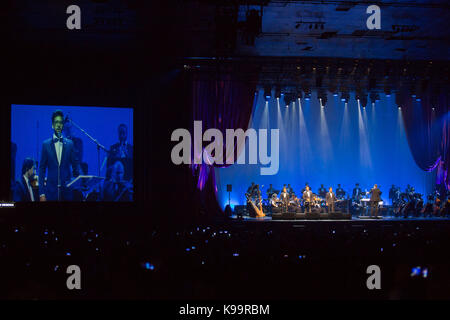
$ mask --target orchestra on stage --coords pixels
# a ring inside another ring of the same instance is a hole
[[[253,205],[263,208],[260,212],[275,213],[310,213],[314,212],[323,213],[344,212],[372,217],[380,217],[380,208],[389,208],[394,216],[402,217],[415,216],[444,216],[450,214],[450,193],[441,194],[437,188],[433,193],[427,196],[427,202],[424,204],[423,195],[415,191],[414,187],[408,185],[403,192],[398,186],[392,185],[389,191],[390,206],[383,202],[381,198],[382,192],[376,183],[372,188],[363,190],[357,182],[353,188],[351,193],[344,190],[339,183],[335,191],[331,186],[327,190],[322,183],[317,192],[313,192],[307,182],[297,195],[290,184],[284,184],[281,190],[275,189],[271,183],[265,192],[266,198],[262,198],[262,191],[257,183],[252,182],[245,195],[247,200],[247,209],[252,212]]]

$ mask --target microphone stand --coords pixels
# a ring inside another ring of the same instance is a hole
[[[100,149],[103,149],[105,152],[109,153],[109,149],[108,151],[104,146],[99,143],[97,139],[94,138],[90,135],[82,128],[70,118],[68,118],[67,121],[69,122],[73,125],[83,133],[93,142],[97,145],[97,152],[98,158],[97,156],[98,164],[98,176],[100,176]]]

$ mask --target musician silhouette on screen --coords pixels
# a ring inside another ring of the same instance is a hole
[[[52,120],[53,136],[43,142],[42,146],[41,157],[39,165],[39,189],[40,201],[69,201],[73,200],[72,190],[65,186],[69,183],[72,177],[77,177],[79,174],[79,164],[74,150],[74,146],[72,141],[62,136],[64,124],[64,116],[62,110],[57,110],[53,112],[51,120]],[[45,176],[47,179],[45,182]]]
[[[34,189],[31,184],[35,173],[35,161],[30,158],[26,158],[23,163],[22,168],[22,176],[20,180],[15,182],[15,186],[13,192],[13,200],[16,202],[34,202],[38,200],[37,190]]]
[[[113,166],[111,172],[111,179],[106,181],[103,186],[102,195],[102,200],[105,201],[117,202],[120,201],[132,201],[133,192],[131,183],[125,180],[124,179],[124,167],[121,161],[117,161]]]
[[[123,164],[124,168],[124,175],[123,179],[128,181],[133,179],[133,146],[127,142],[127,126],[124,124],[120,124],[118,128],[118,136],[119,142],[115,144],[110,147],[109,152],[107,159],[107,167],[109,170],[107,170],[106,178],[108,179],[112,176],[110,170],[114,164],[119,161]]]
[[[83,140],[80,138],[75,136],[72,130],[72,125],[70,121],[69,121],[64,124],[63,131],[65,138],[66,138],[72,141],[74,146],[74,151],[76,159],[80,166],[80,168],[83,174],[86,175],[88,174],[88,164],[84,162],[83,161],[83,153],[84,149],[83,144]]]

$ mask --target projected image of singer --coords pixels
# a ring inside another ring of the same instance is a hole
[[[72,141],[63,137],[62,133],[64,126],[64,114],[60,109],[53,112],[51,120],[52,124],[53,134],[52,138],[45,140],[42,145],[41,158],[39,165],[39,189],[40,201],[73,201],[73,196],[72,191],[66,187],[66,183],[70,182],[71,178],[79,176],[79,164],[74,150],[74,146]]]

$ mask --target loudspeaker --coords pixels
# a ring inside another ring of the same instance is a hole
[[[226,216],[231,217],[232,213],[232,209],[231,209],[230,205],[227,204],[225,208],[224,212]]]
[[[227,184],[227,192],[232,192],[232,185],[231,184]]]

